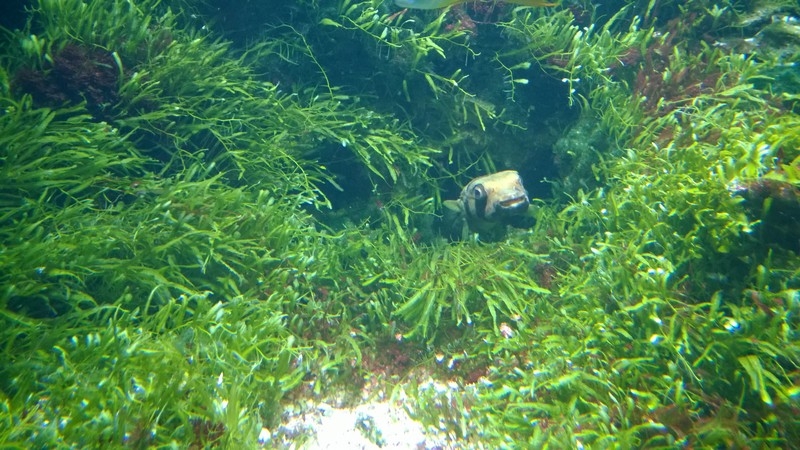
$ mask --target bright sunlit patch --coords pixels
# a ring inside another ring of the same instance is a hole
[[[506,323],[504,322],[499,325],[499,331],[502,336],[507,339],[513,337],[514,333],[513,329]]]
[[[737,321],[733,319],[729,318],[725,320],[724,327],[729,332],[733,333],[739,330],[741,326],[738,321]]]
[[[260,445],[264,445],[268,443],[270,439],[271,435],[270,431],[267,427],[262,427],[258,437],[258,442]]]
[[[794,400],[800,400],[800,386],[793,386],[791,387],[786,389],[786,392],[787,396]]]

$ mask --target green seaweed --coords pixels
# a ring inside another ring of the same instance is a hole
[[[31,8],[25,29],[3,32],[0,79],[0,440],[6,447],[124,447],[249,448],[279,446],[281,416],[330,399],[349,404],[387,389],[405,400],[408,410],[438,441],[465,448],[787,447],[798,441],[800,265],[800,161],[796,88],[786,73],[793,44],[768,38],[791,35],[788,18],[779,29],[767,17],[796,17],[792,2],[570,2],[569,8],[537,9],[478,3],[437,11],[405,11],[382,1],[294,2],[242,32],[199,20],[214,9],[182,2],[41,0]],[[442,202],[473,174],[504,168],[520,169],[530,190],[546,194],[530,208],[537,225],[497,243],[449,242],[437,230]],[[370,426],[376,442],[387,437]]]

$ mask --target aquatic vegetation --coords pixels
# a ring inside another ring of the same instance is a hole
[[[633,1],[611,6],[581,1],[550,9],[495,5],[491,14],[468,4],[443,11],[405,10],[378,0],[281,3],[287,23],[269,23],[256,35],[229,41],[223,28],[201,27],[182,2],[42,0],[31,11],[29,28],[3,33],[0,84],[0,442],[9,447],[268,447],[285,409],[296,411],[325,398],[348,404],[367,395],[396,395],[435,438],[468,448],[559,447],[781,447],[798,441],[800,384],[798,219],[800,183],[798,91],[790,74],[797,57],[766,38],[778,28],[767,16],[796,17],[796,5]],[[499,242],[450,242],[436,229],[443,201],[473,176],[504,169],[518,169],[531,196],[534,227],[511,232]],[[742,33],[760,36],[754,48],[738,40]]]
[[[401,7],[423,9],[437,9],[442,8],[463,2],[464,0],[395,0],[396,4]],[[557,3],[552,3],[542,0],[513,0],[508,3],[514,3],[526,6],[555,6]]]

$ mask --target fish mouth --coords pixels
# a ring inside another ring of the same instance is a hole
[[[520,209],[526,207],[529,203],[529,199],[525,196],[520,196],[509,199],[501,201],[497,204],[503,209]]]

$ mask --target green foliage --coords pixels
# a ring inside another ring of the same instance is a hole
[[[3,368],[4,389],[14,393],[10,413],[22,423],[37,422],[37,426],[21,426],[13,430],[5,441],[47,446],[54,442],[73,442],[79,445],[142,446],[174,442],[242,446],[254,442],[262,426],[262,417],[272,417],[281,396],[298,384],[304,372],[290,364],[297,354],[277,312],[267,304],[238,298],[226,304],[210,302],[205,296],[182,297],[163,304],[156,314],[145,316],[141,309],[127,311],[114,307],[93,310],[88,314],[70,315],[49,326],[4,328],[3,341],[14,345],[14,356]],[[41,378],[29,377],[33,369]]]
[[[553,447],[781,447],[800,440],[798,418],[800,278],[795,211],[800,210],[800,125],[792,86],[768,90],[784,60],[758,48],[751,57],[698,38],[702,29],[719,39],[747,13],[726,4],[630,1],[596,24],[578,25],[580,8],[597,15],[604,9],[572,1],[573,10],[461,6],[433,12],[403,11],[379,1],[299,2],[301,23],[273,24],[247,48],[192,30],[180,3],[41,0],[31,12],[30,29],[6,34],[0,63],[0,443],[18,447],[256,447],[264,427],[275,429],[285,407],[390,380],[409,397],[409,411],[439,439],[478,448]],[[559,109],[558,120],[580,117],[555,150],[575,163],[562,166],[554,202],[535,201],[536,226],[498,243],[444,242],[433,226],[444,182],[501,166],[543,163],[547,138],[563,131],[536,117],[544,107]],[[77,96],[58,96],[56,81],[70,71],[73,80],[112,78],[102,96],[85,83]],[[555,107],[538,100],[528,90],[554,80],[567,88]],[[706,13],[686,22],[654,17],[658,13]],[[64,50],[74,50],[87,64],[64,64]],[[339,207],[335,228],[325,207]]]
[[[413,97],[424,103],[445,102],[452,108],[459,108],[465,117],[474,113],[475,119],[483,125],[484,114],[494,119],[494,113],[477,102],[468,103],[468,99],[475,97],[473,93],[466,91],[462,86],[465,76],[459,68],[452,73],[438,73],[432,66],[434,61],[447,59],[447,54],[460,50],[474,57],[473,52],[467,44],[467,31],[453,27],[450,31],[445,30],[447,12],[442,12],[433,20],[423,26],[417,26],[414,20],[407,19],[402,12],[385,12],[380,9],[380,1],[359,2],[348,0],[343,0],[338,9],[339,18],[333,19],[325,17],[320,20],[322,25],[366,35],[371,45],[377,45],[381,53],[386,52],[386,59],[403,75],[401,80],[390,79],[391,82],[400,82],[405,101],[411,102]],[[418,92],[411,89],[415,86],[427,86],[428,90]],[[453,99],[460,102],[460,107],[452,104]],[[466,109],[471,104],[475,109]],[[440,108],[444,112],[448,109]],[[392,86],[396,89],[400,86]]]
[[[96,194],[102,189],[104,181],[113,176],[122,177],[140,175],[145,161],[117,130],[104,123],[94,123],[79,107],[57,110],[32,108],[30,97],[25,96],[20,101],[4,98],[4,113],[0,118],[0,124],[3,130],[0,140],[3,150],[4,162],[0,174],[3,178],[3,207],[22,206],[19,202],[20,198],[38,198],[57,191],[73,198]]]
[[[600,29],[596,30],[593,24],[582,30],[572,22],[571,11],[565,10],[552,15],[537,14],[535,10],[525,9],[517,10],[511,21],[500,25],[511,39],[520,44],[514,50],[497,55],[500,60],[536,61],[542,69],[561,77],[563,82],[569,86],[569,105],[573,104],[579,85],[584,92],[590,92],[600,86],[604,89],[612,89],[615,83],[608,73],[624,53],[635,47],[647,45],[654,30],[640,30],[638,19],[633,19],[626,33],[619,33],[615,30],[618,21],[627,12],[624,7]]]
[[[527,275],[530,265],[538,261],[538,256],[522,250],[506,252],[472,243],[457,245],[440,245],[432,248],[413,245],[409,240],[398,239],[397,235],[389,235],[381,245],[372,245],[375,262],[364,268],[366,281],[365,286],[377,285],[377,297],[382,304],[391,305],[391,313],[408,329],[403,333],[410,338],[418,336],[433,342],[439,332],[454,326],[476,326],[496,329],[500,321],[520,320],[528,317],[531,302],[549,291],[536,285]]]
[[[40,0],[36,8],[37,26],[43,30],[43,40],[57,46],[62,46],[72,40],[78,41],[91,46],[98,46],[119,54],[123,61],[131,60],[138,61],[154,58],[162,45],[171,38],[170,31],[176,24],[175,15],[166,8],[160,9],[158,0],[148,0],[138,3],[119,1],[103,4],[78,0]],[[99,27],[98,24],[113,24],[114,27]],[[31,40],[37,40],[34,35]]]
[[[791,411],[797,391],[791,380],[800,365],[796,334],[791,333],[794,306],[766,299],[793,297],[797,271],[782,272],[768,290],[753,288],[755,278],[764,286],[772,271],[761,265],[769,257],[763,242],[752,236],[760,224],[742,210],[742,199],[732,195],[731,181],[784,175],[773,163],[775,149],[794,139],[781,124],[798,120],[775,109],[765,117],[759,112],[772,107],[746,83],[754,71],[751,62],[707,48],[700,57],[714,67],[725,67],[715,93],[689,99],[679,113],[653,117],[631,140],[632,146],[620,157],[606,160],[599,169],[610,183],[593,193],[582,193],[559,214],[564,232],[551,252],[558,261],[578,247],[580,260],[571,257],[562,263],[559,295],[566,305],[550,324],[567,323],[573,330],[568,338],[557,325],[552,336],[530,338],[546,348],[553,346],[569,359],[567,364],[533,360],[525,366],[513,358],[497,372],[498,413],[489,407],[484,413],[494,428],[538,446],[551,441],[568,447],[580,443],[601,446],[668,446],[699,442],[708,445],[743,445],[751,440],[774,444],[797,434]],[[754,431],[735,419],[743,410],[758,418],[764,431]],[[687,414],[713,418],[712,424],[701,426],[675,418]],[[511,423],[528,423],[535,418],[540,429],[514,428]],[[607,113],[617,126],[628,127],[612,108]],[[581,424],[579,433],[561,427],[570,420]],[[535,386],[534,392],[519,390],[519,386]],[[796,158],[791,149],[785,161]],[[517,376],[502,375],[522,369]],[[494,413],[504,420],[492,420]],[[796,261],[796,253],[786,259]]]
[[[428,165],[433,149],[413,146],[408,132],[395,121],[393,127],[379,128],[390,120],[359,105],[357,100],[331,92],[326,93],[304,92],[302,99],[280,92],[277,86],[254,80],[246,62],[270,50],[269,46],[254,48],[240,59],[230,59],[228,43],[211,43],[200,39],[185,43],[174,43],[150,65],[141,67],[121,89],[122,101],[130,116],[118,119],[121,128],[135,130],[134,138],[156,155],[174,155],[177,150],[205,154],[205,158],[220,165],[217,170],[232,170],[227,176],[248,184],[264,184],[271,189],[296,193],[303,197],[300,202],[315,202],[321,196],[318,186],[324,182],[336,183],[332,175],[324,173],[325,167],[310,161],[329,159],[334,147],[341,147],[348,151],[374,175],[388,183],[397,182],[401,168]],[[245,110],[260,114],[241,114]],[[399,150],[415,148],[416,152]]]
[[[464,444],[479,442],[470,425],[472,421],[470,408],[477,399],[475,386],[463,390],[455,381],[445,384],[431,381],[419,386],[411,385],[410,388],[417,391],[412,393],[415,399],[415,404],[408,406],[409,412],[425,426],[429,434],[438,435],[445,439],[452,441],[458,441]],[[437,415],[429,415],[429,411],[436,411]]]
[[[116,131],[107,125],[87,122],[88,116],[73,116],[69,110],[64,121],[48,110],[23,110],[3,116],[8,122],[5,158],[8,184],[3,186],[3,241],[14,244],[2,254],[4,288],[2,304],[15,303],[18,308],[45,314],[47,309],[57,311],[70,305],[105,303],[117,300],[121,292],[129,291],[139,304],[146,298],[167,299],[180,294],[193,294],[208,289],[227,295],[238,295],[241,289],[252,289],[263,270],[276,260],[269,252],[286,245],[308,216],[294,212],[295,223],[279,212],[287,207],[275,202],[272,191],[246,191],[225,187],[198,161],[174,179],[159,179],[149,175],[136,178],[145,162]],[[29,123],[37,123],[38,134],[14,132]]]

